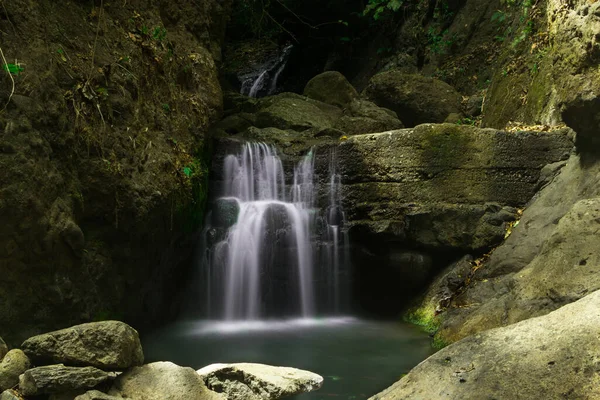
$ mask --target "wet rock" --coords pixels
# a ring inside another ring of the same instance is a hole
[[[358,94],[356,90],[347,80],[342,74],[336,71],[328,71],[314,77],[309,81],[304,89],[304,95],[312,99],[343,108],[354,100],[358,98]]]
[[[287,367],[276,367],[262,364],[244,363],[237,364],[212,364],[197,371],[209,388],[217,392],[225,394],[228,400],[272,400],[317,390],[322,386],[323,378],[311,372]]]
[[[460,114],[462,97],[455,89],[446,83],[436,79],[415,74],[406,74],[396,71],[388,71],[376,75],[371,79],[362,96],[381,107],[389,108],[394,111],[405,126],[411,127],[424,123],[441,123],[452,113]]]
[[[32,337],[26,340],[21,346],[23,350],[36,364],[49,363],[62,363],[75,366],[92,366],[108,369],[122,369],[142,364],[144,357],[138,333],[128,325],[119,321],[103,321],[78,325],[69,328]]]
[[[110,375],[106,372],[93,367],[67,367],[61,364],[34,368],[27,371],[19,377],[19,390],[26,396],[32,396],[73,391],[80,389],[92,388],[110,379]]]
[[[9,389],[18,384],[20,375],[30,368],[30,361],[26,355],[20,349],[15,349],[8,352],[0,364],[0,390],[4,390]]]
[[[391,387],[372,397],[371,400],[420,399],[474,399],[500,398],[509,400],[524,399],[595,398],[600,397],[600,387],[596,384],[599,377],[597,361],[600,356],[600,346],[597,339],[597,333],[600,328],[600,290],[543,317],[534,318],[501,328],[495,329],[468,337],[441,350],[417,366]]]
[[[117,378],[109,392],[110,396],[120,396],[124,398],[151,400],[163,400],[167,399],[178,400],[226,400],[223,396],[208,389],[199,375],[191,368],[179,366],[169,362],[156,362],[131,369]]]
[[[240,210],[240,206],[239,202],[235,199],[231,198],[220,198],[215,201],[213,206],[212,221],[211,219],[212,226],[222,228],[229,228],[237,222],[238,216]]]

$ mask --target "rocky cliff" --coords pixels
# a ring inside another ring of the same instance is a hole
[[[228,4],[221,1],[130,1],[120,4],[97,1],[17,1],[3,2],[0,12],[0,29],[3,71],[0,75],[0,283],[0,324],[7,339],[12,342],[44,329],[65,326],[79,321],[120,317],[141,326],[168,316],[184,276],[183,267],[191,253],[191,232],[199,223],[206,186],[205,166],[209,148],[205,139],[208,126],[220,117],[222,100],[215,61],[219,59]]]

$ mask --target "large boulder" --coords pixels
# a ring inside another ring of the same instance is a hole
[[[26,355],[20,349],[14,349],[8,352],[0,364],[0,391],[12,388],[19,382],[19,376],[29,369],[30,365],[30,361]]]
[[[406,127],[412,127],[424,123],[439,123],[444,122],[448,115],[461,112],[461,105],[462,97],[453,87],[444,82],[437,79],[416,74],[406,74],[396,71],[388,71],[376,75],[372,78],[363,93],[364,97],[382,107],[388,108],[395,112]]]
[[[82,389],[92,388],[110,379],[109,373],[93,367],[67,367],[61,364],[34,368],[28,370],[19,377],[19,391],[26,396],[35,396],[43,394],[48,394],[75,391]]]
[[[354,100],[358,98],[358,94],[356,90],[347,80],[342,74],[336,71],[327,71],[312,78],[305,87],[303,94],[308,97],[322,102],[343,108]]]
[[[196,371],[211,390],[225,394],[228,400],[273,400],[285,397],[313,391],[322,387],[323,377],[311,372],[287,367],[280,367],[251,363],[238,363],[236,364],[213,364]]]
[[[339,108],[301,96],[291,93],[284,93],[267,98],[261,101],[259,110],[256,116],[256,126],[260,128],[272,127],[284,130],[289,129],[300,131],[312,128],[324,128],[333,127],[336,120],[340,117],[342,112]]]
[[[598,360],[600,356],[600,345],[597,339],[597,333],[600,329],[600,290],[543,317],[534,318],[509,326],[492,330],[466,338],[445,348],[421,363],[391,387],[372,397],[371,400],[422,399],[507,399],[585,399],[600,398]]]
[[[223,396],[209,390],[199,375],[191,368],[179,366],[169,362],[156,362],[131,369],[117,378],[109,392],[109,395],[135,399],[154,400],[226,400]]]
[[[344,111],[344,115],[336,122],[335,127],[349,135],[382,132],[392,130],[405,128],[394,111],[379,107],[375,104],[369,101],[356,99],[349,103]]]
[[[142,348],[137,331],[125,323],[118,321],[102,321],[104,322],[87,323],[29,338],[21,346],[24,352],[37,364],[50,363],[61,363],[74,366],[92,366],[105,369],[123,369],[142,364],[144,359]]]

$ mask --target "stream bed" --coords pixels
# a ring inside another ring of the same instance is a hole
[[[298,400],[335,399],[365,399],[388,387],[420,362],[433,353],[430,338],[416,327],[398,322],[383,322],[362,320],[349,317],[334,318],[300,319],[281,321],[249,321],[233,322],[211,321],[193,321],[179,322],[162,328],[142,337],[147,362],[160,361],[171,361],[179,365],[197,369],[213,363],[251,362],[305,369],[322,375],[325,379],[323,387],[316,392],[294,396]]]

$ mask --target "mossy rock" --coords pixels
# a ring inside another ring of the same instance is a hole
[[[310,98],[332,105],[340,107],[344,107],[357,98],[358,94],[356,90],[347,80],[342,74],[336,71],[328,71],[314,77],[309,81],[304,89],[304,95]]]

